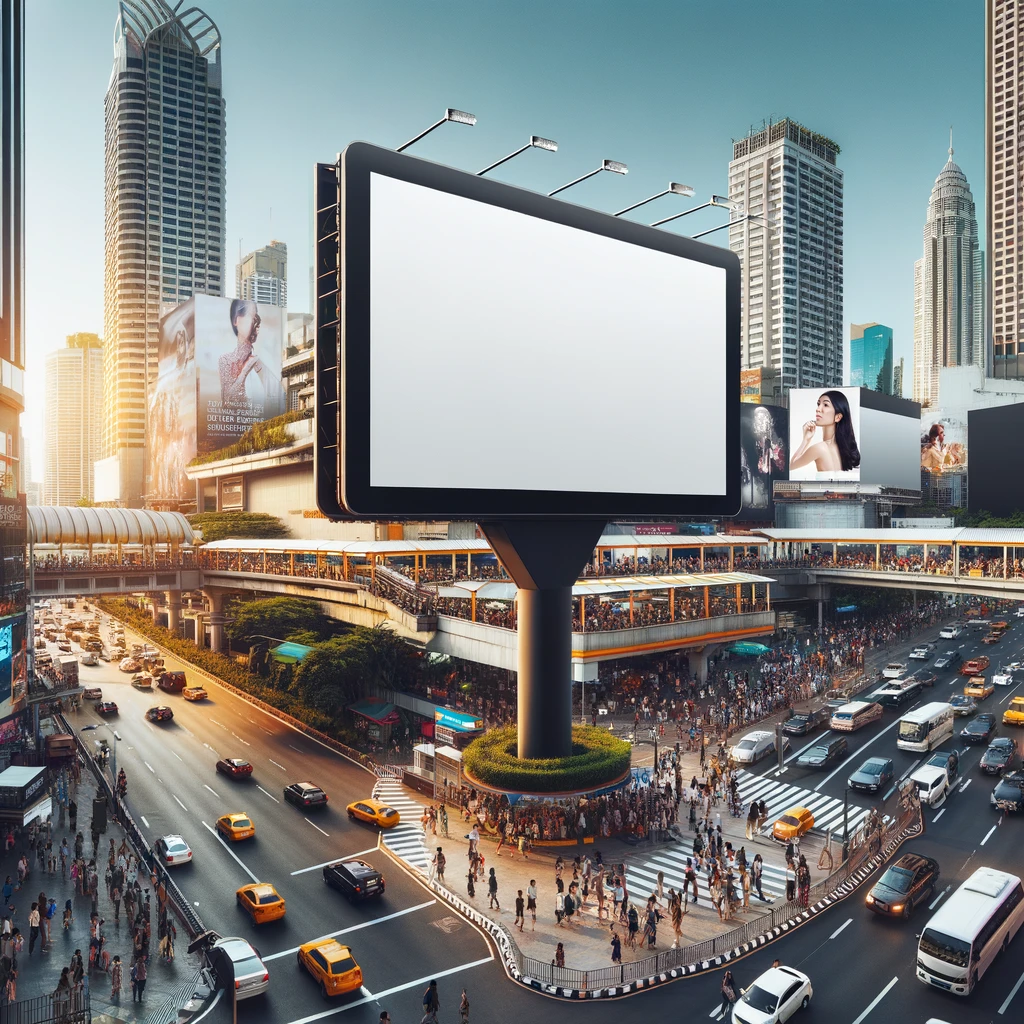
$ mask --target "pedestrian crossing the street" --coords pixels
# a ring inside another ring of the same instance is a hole
[[[430,857],[426,845],[426,836],[420,819],[424,808],[408,796],[401,782],[385,778],[378,781],[373,790],[374,797],[385,802],[399,812],[401,822],[392,828],[382,832],[382,842],[392,851],[413,867],[425,874],[429,871]]]
[[[810,790],[786,784],[777,780],[740,771],[737,779],[743,818],[751,800],[764,800],[767,808],[767,820],[769,824],[791,807],[807,807],[814,815],[816,831],[841,830],[843,825],[843,800]],[[848,806],[848,829],[851,834],[868,814],[868,809],[854,804],[851,800]],[[884,794],[878,794],[879,803]]]

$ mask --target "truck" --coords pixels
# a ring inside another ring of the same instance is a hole
[[[77,687],[79,682],[79,663],[77,658],[73,656],[60,656],[57,661],[56,666],[57,673],[64,687],[69,688]]]

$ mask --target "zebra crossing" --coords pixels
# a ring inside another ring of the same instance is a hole
[[[738,779],[738,789],[744,809],[753,800],[764,800],[766,804],[768,827],[786,810],[799,806],[806,807],[814,813],[816,830],[842,829],[843,800],[761,776],[740,772]],[[629,860],[628,877],[653,890],[657,887],[657,875],[662,872],[666,891],[670,887],[680,890],[684,885],[687,858],[693,858],[693,836],[686,836],[682,841],[664,846],[644,857]],[[783,897],[785,893],[785,868],[764,861],[762,877],[763,892],[770,898]],[[848,829],[852,834],[868,813],[868,809],[850,803],[848,807]],[[706,892],[706,881],[702,875],[698,880],[699,891]],[[747,849],[748,863],[758,850],[754,847]]]
[[[401,782],[390,778],[381,778],[373,789],[373,797],[385,802],[398,811],[401,819],[397,826],[382,832],[382,842],[411,866],[425,874],[429,872],[430,858],[426,845],[426,836],[420,820],[423,812],[423,806],[410,798]]]

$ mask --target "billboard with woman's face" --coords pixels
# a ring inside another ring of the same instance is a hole
[[[921,418],[921,453],[920,468],[933,473],[942,474],[963,472],[967,470],[967,425],[965,421],[956,417],[944,416],[940,410],[930,409]]]
[[[789,392],[790,454],[789,479],[793,481],[859,481],[861,460],[859,444],[860,430],[860,394],[858,388],[836,388],[832,389],[794,389]]]
[[[789,450],[788,445],[789,438],[788,413],[785,408],[742,403],[741,408],[741,511],[736,518],[745,521],[770,521],[774,519],[773,481],[788,479]]]

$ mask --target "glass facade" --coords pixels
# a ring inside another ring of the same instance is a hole
[[[891,328],[876,323],[860,325],[851,325],[850,356],[850,387],[863,387],[889,395],[893,395],[893,333]]]

